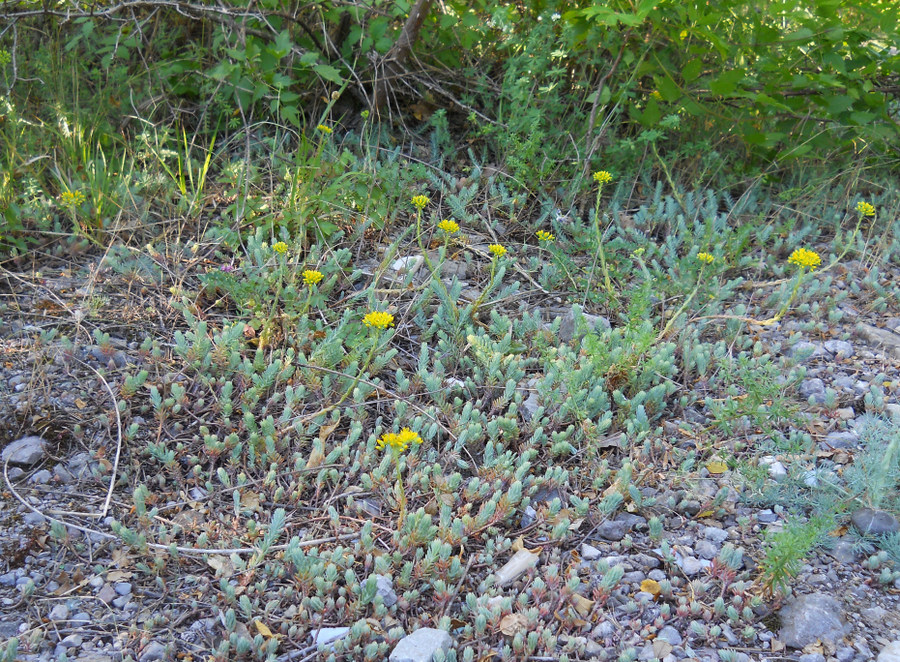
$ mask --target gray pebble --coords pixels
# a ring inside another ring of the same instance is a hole
[[[694,549],[695,552],[699,557],[710,560],[716,557],[718,550],[715,544],[707,540],[700,540],[695,544]]]
[[[677,630],[671,626],[665,626],[658,633],[657,637],[666,641],[674,646],[679,646],[683,642],[683,638]]]
[[[166,648],[164,644],[157,642],[150,642],[141,652],[138,658],[139,662],[154,662],[158,660],[162,660],[165,656],[166,652]]]
[[[44,469],[37,472],[31,476],[31,482],[35,484],[45,484],[49,482],[52,478],[52,474],[48,470]]]
[[[667,577],[665,572],[659,569],[652,569],[648,574],[648,578],[652,579],[658,582],[664,581]]]
[[[452,639],[446,631],[429,628],[421,628],[400,640],[389,656],[389,662],[431,662],[435,653],[439,650],[446,651],[452,646]]]
[[[76,634],[71,634],[63,638],[59,643],[59,645],[65,648],[75,648],[80,647],[83,643],[83,636]]]
[[[706,526],[703,531],[703,534],[706,539],[720,544],[727,540],[729,534],[726,530],[716,527]]]
[[[843,449],[855,447],[859,441],[859,434],[854,431],[834,431],[827,434],[824,441],[819,442],[819,446],[824,450]]]
[[[126,594],[126,596],[120,596],[112,600],[112,604],[116,607],[120,609],[125,607],[129,600],[129,598]]]
[[[818,378],[809,378],[800,383],[799,392],[800,396],[805,400],[815,399],[813,400],[818,401],[823,399],[825,391],[825,386],[823,380]]]
[[[838,340],[829,340],[824,343],[824,349],[831,354],[835,356],[839,355],[849,359],[853,354],[853,348],[852,344],[846,341]]]
[[[799,656],[799,662],[825,662],[825,657],[820,653],[810,653]]]
[[[33,526],[41,526],[46,522],[46,518],[41,513],[30,511],[24,515],[23,520],[26,525]]]
[[[385,607],[390,607],[397,603],[398,598],[392,586],[392,582],[390,578],[386,576],[377,574],[374,574],[369,577],[369,581],[374,579],[376,583],[377,591],[376,595],[381,597]]]
[[[52,621],[64,621],[68,619],[69,615],[69,610],[65,603],[57,603],[51,610],[48,615],[48,618]]]
[[[128,582],[120,582],[115,585],[115,590],[118,595],[122,596],[126,596],[130,594],[132,590],[132,584]]]

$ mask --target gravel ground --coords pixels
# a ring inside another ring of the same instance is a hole
[[[131,506],[131,487],[109,484],[119,462],[139,471],[140,455],[117,444],[117,423],[108,389],[118,389],[123,374],[140,367],[153,371],[168,360],[165,346],[179,320],[163,295],[89,262],[79,272],[69,265],[42,265],[43,275],[33,274],[26,265],[0,278],[0,292],[7,307],[0,330],[0,445],[33,435],[6,466],[7,483],[0,497],[0,525],[3,559],[0,569],[0,640],[18,635],[20,660],[115,660],[208,659],[226,632],[214,603],[215,574],[203,559],[185,556],[173,562],[164,582],[141,566],[167,554],[156,550],[143,557],[115,536],[109,522]],[[665,536],[676,555],[676,565],[665,565],[643,515],[627,513],[589,528],[587,524],[563,541],[520,552],[503,568],[471,568],[471,581],[497,571],[513,596],[534,569],[554,559],[576,560],[584,576],[599,572],[599,559],[624,570],[622,582],[605,604],[604,617],[584,625],[581,641],[572,641],[571,659],[601,658],[625,642],[637,648],[640,660],[720,659],[720,650],[734,650],[735,659],[779,659],[898,662],[900,651],[900,579],[884,587],[854,542],[854,528],[878,527],[887,533],[899,527],[893,513],[860,510],[834,535],[830,549],[817,548],[790,583],[793,597],[753,605],[756,637],[748,644],[736,623],[715,608],[715,592],[696,596],[704,611],[671,619],[661,613],[667,583],[682,589],[695,580],[728,572],[714,562],[726,544],[743,552],[745,569],[752,570],[760,558],[763,535],[784,526],[786,514],[778,508],[753,506],[734,487],[731,471],[706,463],[675,483],[663,475],[648,489],[663,504],[672,496],[679,507],[664,512]],[[792,471],[837,470],[851,466],[861,450],[861,430],[869,413],[900,417],[900,309],[893,300],[886,312],[872,312],[852,264],[834,271],[833,292],[851,292],[840,305],[842,317],[812,337],[804,320],[793,318],[751,331],[772,353],[801,359],[809,369],[797,395],[818,450],[815,454],[761,458],[771,483]],[[702,399],[731,396],[697,391],[697,405],[664,424],[672,444],[688,444],[710,418]],[[430,659],[431,650],[453,645],[445,633],[422,629],[398,643],[390,659]],[[280,659],[316,659],[316,646],[307,638],[305,646],[281,646]],[[347,633],[338,623],[311,634],[320,645]],[[159,357],[140,344],[148,330],[163,341]],[[728,489],[720,516],[709,513],[710,501],[723,487]],[[398,598],[385,577],[377,585],[385,604]],[[750,606],[750,599],[728,593],[725,605]],[[900,268],[882,270],[883,282],[900,281]],[[497,640],[517,628],[515,619],[503,621]],[[537,511],[522,511],[521,529],[526,531]],[[866,397],[874,383],[884,394],[883,401]],[[739,432],[752,445],[756,430]],[[101,349],[95,333],[110,334]],[[636,612],[627,607],[632,599],[640,605]]]

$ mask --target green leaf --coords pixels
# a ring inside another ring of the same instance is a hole
[[[313,66],[313,70],[324,79],[339,85],[343,83],[343,81],[338,70],[333,66],[325,64],[318,64]]]
[[[682,70],[682,77],[685,82],[689,82],[695,80],[701,73],[703,66],[703,61],[699,58],[694,58],[685,65]]]
[[[737,85],[746,75],[744,69],[735,69],[721,74],[715,79],[710,82],[710,90],[715,94],[723,96],[729,95],[736,89]]]

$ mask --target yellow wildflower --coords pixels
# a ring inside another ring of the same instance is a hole
[[[700,261],[705,262],[703,263],[710,264],[716,260],[712,254],[705,252],[699,252],[696,257]]]
[[[277,254],[283,255],[287,253],[289,247],[288,247],[287,243],[283,242],[284,241],[279,241],[273,245],[273,249]]]
[[[84,194],[80,191],[64,191],[60,196],[60,202],[65,206],[69,207],[78,206],[84,203],[86,199]]]
[[[596,182],[602,185],[612,182],[613,177],[608,171],[602,170],[594,173],[593,178]]]
[[[546,231],[542,230],[537,230],[536,235],[539,241],[548,242],[552,242],[556,239],[554,235]]]
[[[799,248],[792,253],[788,259],[788,263],[807,268],[814,271],[821,263],[821,259],[819,255],[813,251],[803,248]]]
[[[426,195],[416,195],[411,199],[412,205],[418,209],[418,210],[422,210],[427,205],[429,201],[429,197]]]
[[[324,277],[322,273],[316,270],[306,270],[302,273],[305,284],[311,287],[318,284]]]
[[[503,257],[507,252],[506,248],[501,245],[497,244],[490,244],[488,250],[496,257]]]
[[[376,441],[376,446],[379,450],[388,447],[395,452],[401,453],[407,450],[411,444],[421,444],[422,440],[419,435],[408,428],[404,428],[398,433],[386,433]]]
[[[394,317],[390,313],[374,311],[369,313],[364,317],[363,322],[366,326],[378,329],[383,330],[393,325]]]
[[[453,234],[459,232],[460,228],[459,224],[452,220],[446,219],[438,223],[437,227],[444,232],[448,234]]]
[[[856,208],[857,212],[862,216],[874,216],[876,211],[874,206],[870,203],[863,201],[857,202]]]
[[[328,126],[323,124],[319,124],[317,127],[317,130],[323,133],[328,134],[332,134],[333,131],[331,127]]]
[[[654,90],[650,93],[650,97],[651,97],[658,101],[662,100],[663,98],[661,94],[658,90]]]

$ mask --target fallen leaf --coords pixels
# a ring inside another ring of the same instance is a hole
[[[328,425],[323,425],[320,429],[319,434],[319,438],[322,442],[326,441],[331,434],[339,425],[341,420],[339,415],[337,420],[333,423]]]
[[[258,620],[254,622],[258,631],[258,633],[267,638],[270,638],[274,636],[270,629],[263,623]]]
[[[671,643],[663,639],[658,638],[654,640],[652,645],[654,657],[661,660],[670,654],[674,648]]]
[[[594,604],[594,601],[590,600],[579,594],[574,594],[572,597],[573,604],[577,612],[582,616],[588,616]]]
[[[119,570],[115,570],[117,571],[112,571],[107,574],[106,580],[111,583],[115,583],[120,582],[124,580],[129,579],[133,576],[133,573],[125,571]]]
[[[220,555],[214,555],[207,559],[207,564],[216,571],[217,577],[219,574],[226,579],[231,577],[234,573],[234,568],[231,560],[227,557]]]
[[[527,549],[524,545],[524,536],[520,536],[511,544],[511,550],[514,552],[518,552],[524,550],[529,552],[532,554],[540,554],[542,548]]]
[[[712,474],[719,474],[723,473],[729,469],[726,463],[721,461],[714,461],[707,462],[706,466],[707,470]]]
[[[652,594],[655,597],[659,595],[661,590],[660,585],[656,580],[650,579],[644,579],[640,585],[641,591]]]
[[[260,503],[260,499],[258,494],[252,491],[246,491],[241,496],[240,503],[241,501],[241,506],[251,511],[255,511],[259,509]]]
[[[525,617],[520,614],[509,614],[500,621],[499,630],[506,636],[512,637],[520,631],[524,630],[527,624]]]
[[[708,518],[713,516],[714,515],[714,511],[710,510],[706,510],[701,512],[696,515],[696,518]]]

